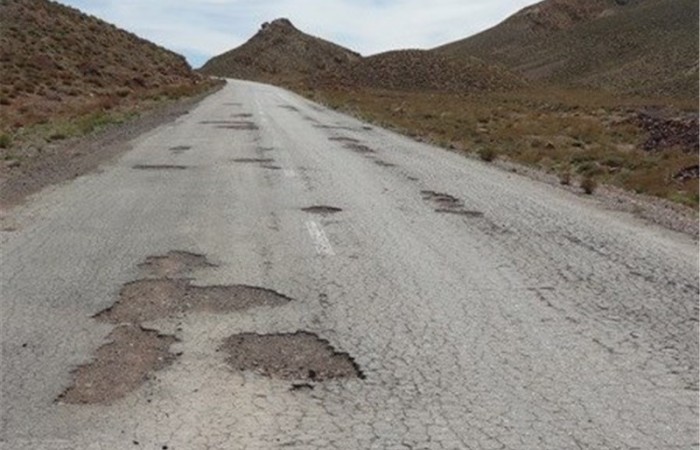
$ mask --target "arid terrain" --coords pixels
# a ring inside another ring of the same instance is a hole
[[[321,450],[410,449],[439,450],[688,449],[698,447],[700,364],[698,222],[698,107],[683,73],[688,56],[673,67],[661,67],[697,43],[698,32],[679,25],[680,9],[658,10],[663,0],[545,0],[473,39],[431,50],[396,50],[365,56],[299,30],[286,18],[264,23],[250,40],[193,71],[182,57],[81,12],[46,0],[0,0],[0,260],[0,450],[260,449]],[[609,26],[634,19],[658,35],[667,26],[678,54],[636,59],[628,53],[635,30],[622,28],[619,49],[613,40],[604,68],[596,65],[601,54],[575,48],[602,39],[611,43]],[[584,58],[571,74],[587,68],[586,79],[535,76],[525,68],[494,56],[538,48],[559,68],[556,37]],[[208,34],[212,13],[235,4],[219,1],[160,3],[178,11],[187,4],[187,31]],[[637,63],[644,64],[634,91],[619,82]],[[248,16],[261,2],[236,2],[229,17]],[[145,2],[98,2],[141,15]],[[166,13],[139,17],[152,28]],[[319,0],[303,3],[308,7],[329,5]],[[673,4],[694,13],[685,0]]]
[[[33,174],[52,157],[52,166],[62,160],[76,158],[64,144],[68,140],[85,136],[115,124],[127,122],[174,99],[194,96],[212,88],[213,83],[192,70],[183,57],[75,9],[47,0],[3,0],[0,5],[0,183]]]
[[[430,50],[400,50],[366,57],[342,58],[343,64],[328,64],[322,50],[329,43],[306,35],[283,19],[272,23],[286,26],[266,27],[242,47],[212,59],[204,68],[206,73],[243,79],[264,80],[288,87],[307,97],[385,127],[489,161],[496,160],[523,164],[559,178],[561,184],[591,193],[604,184],[698,208],[697,8],[689,1],[640,0],[624,2],[613,1],[547,0],[521,11],[494,28],[467,39]],[[265,41],[267,52],[276,56],[267,60],[264,70],[240,56],[260,46]],[[299,64],[299,48],[303,48],[307,67],[304,72],[292,69]]]

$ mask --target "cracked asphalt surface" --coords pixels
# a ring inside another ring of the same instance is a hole
[[[689,237],[646,224],[628,215],[605,210],[596,202],[400,136],[316,105],[280,88],[234,81],[183,116],[134,140],[132,150],[93,173],[44,191],[9,213],[17,229],[0,233],[2,338],[1,448],[6,449],[619,449],[698,449],[698,245]],[[273,290],[294,299],[287,304],[220,313],[200,311],[154,320],[142,325],[179,339],[170,350],[181,355],[173,364],[149,376],[137,390],[109,405],[68,405],[55,400],[72,382],[72,371],[90,360],[115,326],[91,317],[114,304],[123,285],[138,279],[140,262],[173,251],[200,253],[216,265],[192,271],[193,285],[247,285]],[[291,333],[312,332],[353,358],[366,379],[328,380],[307,389],[291,389],[290,382],[232,370],[218,350],[227,337],[240,333]],[[468,214],[441,214],[420,192],[449,193]],[[243,158],[272,160],[281,170],[264,170],[260,165],[235,163]],[[343,210],[328,216],[302,211],[310,205],[326,205]],[[216,126],[239,117],[255,125]],[[181,167],[177,170],[137,170],[133,167]],[[347,147],[347,141],[371,150],[359,152]]]

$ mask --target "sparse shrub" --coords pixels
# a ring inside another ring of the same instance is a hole
[[[593,194],[596,189],[597,189],[598,185],[597,181],[592,177],[590,176],[585,176],[581,181],[580,186],[587,195],[589,195]]]
[[[9,148],[11,144],[11,139],[9,135],[4,133],[0,133],[0,148],[5,149]]]
[[[64,140],[68,137],[64,132],[60,132],[59,131],[52,133],[49,137],[49,139],[52,141]]]
[[[561,172],[560,171],[559,177],[559,181],[561,185],[568,186],[571,184],[571,173],[568,169]]]
[[[8,97],[4,96],[0,96],[0,105],[4,105],[6,106],[11,104],[11,100]]]
[[[491,147],[483,147],[485,148],[481,148],[478,152],[479,157],[484,161],[489,162],[493,161],[497,156],[497,152]]]

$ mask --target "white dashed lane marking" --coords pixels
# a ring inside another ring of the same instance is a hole
[[[324,231],[321,226],[317,223],[313,221],[307,221],[306,224],[307,229],[314,243],[317,253],[320,255],[334,256],[335,253]]]

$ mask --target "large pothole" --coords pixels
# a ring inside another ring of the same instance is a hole
[[[137,325],[130,324],[116,327],[108,337],[109,342],[98,349],[92,362],[75,368],[73,385],[60,395],[56,401],[72,404],[109,404],[135,390],[155,372],[171,365],[178,355],[170,353],[168,348],[178,340],[173,336],[160,334],[156,331],[146,329]]]
[[[186,276],[195,270],[200,269],[215,267],[215,265],[209,262],[203,255],[182,251],[170,251],[167,255],[159,256],[148,256],[145,261],[138,266],[146,275],[158,278],[178,278]]]
[[[97,320],[113,323],[139,323],[197,312],[206,312],[220,314],[228,313],[258,306],[276,306],[288,303],[291,299],[274,291],[263,288],[244,285],[216,286],[195,286],[185,279],[171,279],[166,278],[140,280],[125,285],[120,292],[118,301],[112,306],[94,315]]]
[[[239,371],[252,371],[264,376],[285,380],[318,382],[331,379],[354,378],[365,379],[364,375],[349,354],[336,351],[329,342],[312,333],[302,331],[294,333],[261,335],[252,333],[235,334],[227,338],[219,349],[227,354],[226,361],[232,369]]]

